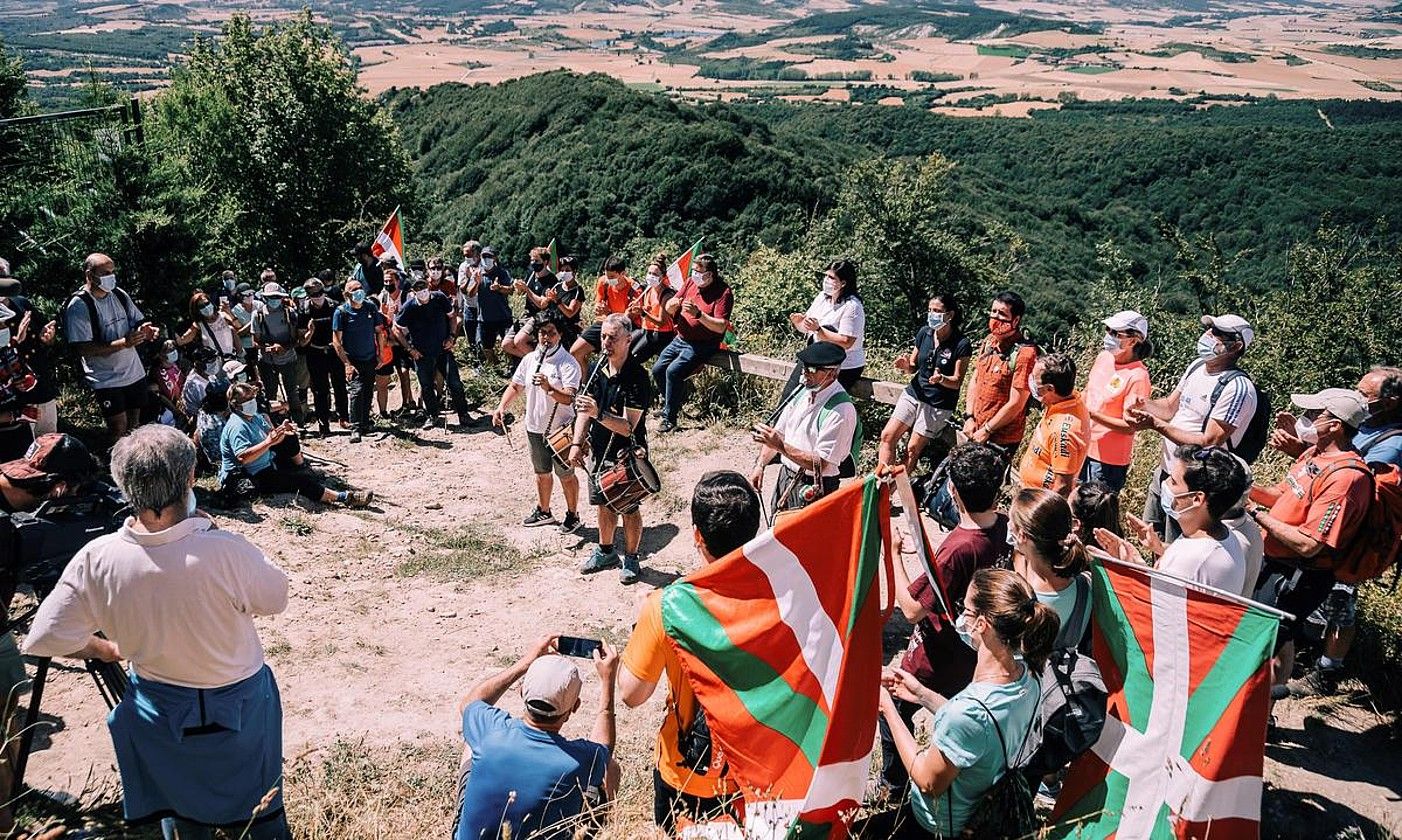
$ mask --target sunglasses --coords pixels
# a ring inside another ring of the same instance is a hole
[[[832,371],[837,369],[830,367],[820,367],[808,365],[804,365],[803,369],[806,374],[813,374]]]

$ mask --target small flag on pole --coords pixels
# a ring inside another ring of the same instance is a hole
[[[676,291],[680,291],[684,282],[691,270],[691,266],[696,257],[702,253],[700,239],[691,248],[680,256],[667,268],[666,277],[667,284]]]
[[[556,239],[552,237],[548,246],[549,256],[549,270],[553,273],[558,272],[558,259]]]
[[[376,237],[372,245],[371,252],[378,260],[387,255],[393,257],[401,268],[406,268],[401,225],[397,206]]]

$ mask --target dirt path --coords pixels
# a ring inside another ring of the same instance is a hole
[[[518,525],[535,503],[522,434],[418,432],[352,446],[344,436],[308,441],[309,450],[352,465],[330,473],[377,492],[371,512],[314,510],[287,496],[233,516],[215,516],[220,526],[239,531],[269,552],[292,576],[292,600],[286,614],[260,621],[261,634],[284,694],[286,756],[329,763],[343,740],[362,742],[386,761],[433,746],[436,758],[418,769],[428,777],[450,770],[458,698],[471,683],[515,659],[530,641],[548,632],[626,640],[642,595],[695,565],[686,504],[693,483],[708,469],[751,467],[753,449],[745,433],[712,428],[652,439],[665,490],[645,507],[645,582],[624,588],[613,571],[586,578],[577,572],[594,539],[592,511],[585,511],[585,529],[573,536]],[[1327,837],[1356,825],[1365,837],[1379,836],[1378,825],[1402,832],[1402,765],[1388,726],[1361,706],[1321,707],[1292,703],[1281,707],[1287,742],[1268,750],[1265,837]],[[54,729],[40,736],[28,776],[35,787],[78,795],[115,784],[114,760],[103,721],[105,709],[85,674],[67,668],[51,678],[44,708]],[[657,697],[642,709],[619,711],[620,754],[631,791],[619,837],[639,836],[650,806],[645,783],[662,702]],[[435,801],[418,820],[389,806],[372,833],[342,826],[314,836],[412,836],[448,812],[449,803]],[[587,675],[585,709],[597,695],[597,678]],[[504,705],[519,712],[519,701],[509,694]],[[387,822],[402,828],[382,835]]]

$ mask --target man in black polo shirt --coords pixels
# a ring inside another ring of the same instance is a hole
[[[306,298],[304,309],[306,328],[310,333],[305,356],[320,434],[324,437],[330,434],[333,392],[335,412],[341,429],[349,428],[348,400],[344,367],[337,355],[332,340],[332,321],[337,302],[330,299],[322,279],[314,277],[305,282]]]
[[[590,502],[597,508],[599,544],[581,570],[587,574],[618,566],[621,562],[613,542],[620,516],[605,505],[598,481],[599,476],[617,464],[631,450],[646,449],[646,409],[652,400],[647,372],[629,354],[632,324],[628,316],[614,313],[603,320],[601,332],[603,357],[596,363],[576,404],[577,415],[570,457],[575,467],[584,465],[582,445],[587,434],[592,458],[590,473]],[[624,549],[620,579],[625,585],[637,582],[640,572],[639,547],[643,528],[640,508],[623,514]]]

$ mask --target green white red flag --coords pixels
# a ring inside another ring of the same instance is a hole
[[[665,278],[668,285],[676,291],[680,291],[685,280],[690,274],[692,264],[696,257],[703,253],[701,249],[702,240],[698,240],[689,250],[678,257],[667,269]]]
[[[1096,840],[1103,838],[1211,838],[1215,840],[1253,840],[1259,836],[1265,737],[1269,704],[1269,664],[1279,620],[1277,613],[1238,596],[1209,589],[1139,566],[1106,559],[1093,565],[1093,651],[1109,694],[1106,723],[1098,742],[1072,765],[1052,815],[1051,837]]]
[[[889,484],[873,476],[854,482],[798,512],[780,517],[775,527],[735,551],[665,588],[662,597],[663,627],[706,714],[716,750],[746,797],[746,838],[842,838],[862,799],[869,772],[878,708],[882,628],[890,610]]]
[[[556,239],[552,237],[548,246],[549,258],[549,270],[553,273],[558,272],[559,267],[557,249]]]
[[[403,239],[398,207],[397,206],[373,242],[371,249],[372,255],[378,259],[382,258],[387,255],[393,257],[401,269],[407,268],[404,255]]]

